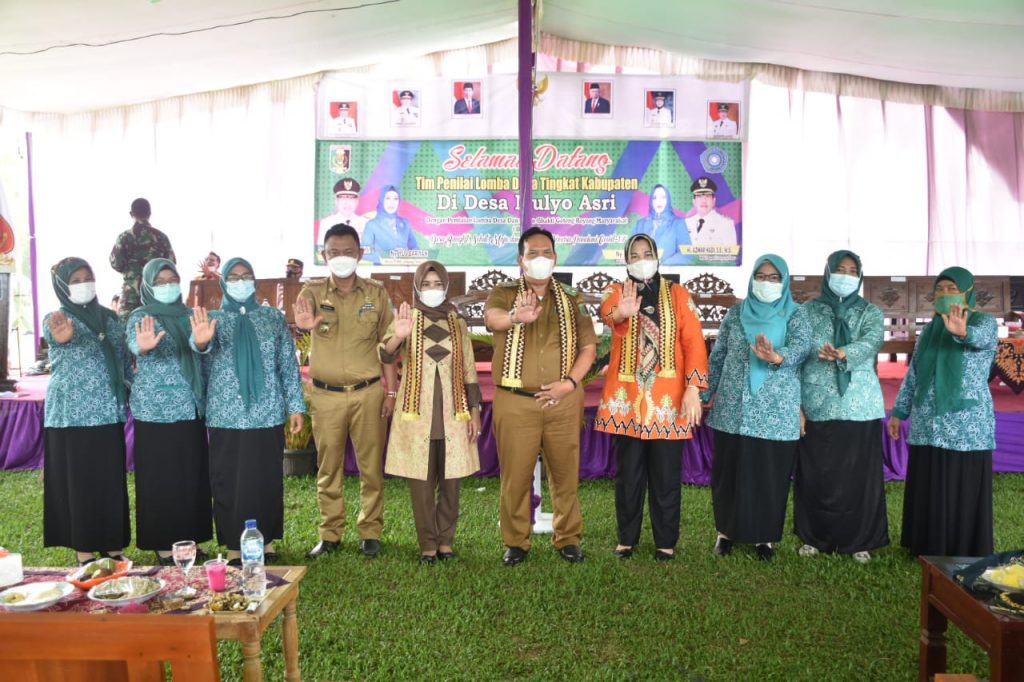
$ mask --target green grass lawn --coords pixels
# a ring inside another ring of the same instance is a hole
[[[796,537],[787,534],[772,564],[757,562],[748,548],[738,547],[729,558],[717,558],[710,554],[714,536],[709,488],[683,486],[682,557],[672,563],[654,563],[649,528],[645,528],[639,555],[625,563],[610,555],[616,540],[612,481],[583,482],[580,489],[587,561],[570,566],[555,555],[546,537],[537,537],[528,561],[512,570],[501,565],[497,479],[469,479],[464,482],[455,561],[424,567],[415,562],[418,554],[406,483],[398,479],[386,482],[386,523],[381,557],[370,562],[358,554],[353,522],[344,539],[344,551],[314,561],[301,589],[299,608],[301,663],[303,680],[481,679],[850,680],[916,680],[919,589],[918,566],[901,549],[886,548],[867,566],[843,557],[798,557]],[[71,565],[71,550],[42,548],[42,486],[37,472],[0,472],[3,493],[0,544],[23,553],[28,565]],[[286,564],[306,564],[304,553],[317,541],[318,514],[312,477],[286,480],[286,532],[277,549]],[[996,549],[1024,548],[1024,475],[994,477]],[[987,660],[979,649],[951,627],[949,670],[988,676]],[[283,679],[279,630],[276,626],[264,637],[263,662],[267,680]],[[221,643],[221,670],[224,680],[241,680],[241,648],[233,643]],[[886,487],[891,537],[897,545],[903,485],[891,482]],[[347,479],[345,489],[349,511],[358,508],[357,480]],[[129,549],[128,556],[141,563],[152,563],[152,553]]]

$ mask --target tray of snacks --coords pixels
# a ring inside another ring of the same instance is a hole
[[[118,561],[108,557],[90,562],[69,574],[66,580],[80,589],[87,590],[111,579],[123,576],[131,569],[133,564],[131,560]]]
[[[118,607],[145,602],[160,593],[166,584],[163,580],[139,576],[124,576],[103,582],[90,589],[87,595],[91,600],[111,606]]]
[[[983,582],[988,584],[1000,590],[1010,592],[1024,592],[1024,564],[1015,561],[1010,563],[1001,565],[986,569],[981,575],[979,579]]]
[[[237,613],[254,610],[259,602],[251,599],[239,592],[223,592],[214,594],[207,605],[208,609],[214,613]]]

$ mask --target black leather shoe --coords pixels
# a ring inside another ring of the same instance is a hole
[[[617,548],[613,550],[613,554],[615,557],[623,560],[632,558],[634,551],[633,547],[627,547],[621,549]]]
[[[156,553],[157,565],[162,566],[175,566],[175,561],[172,555],[163,557]],[[197,559],[198,562],[198,556]]]
[[[437,559],[441,561],[445,561],[453,559],[456,557],[454,551],[444,552],[439,550],[436,555]]]
[[[242,568],[242,562],[241,558],[235,558],[228,560],[227,565],[231,567]]]
[[[316,558],[321,555],[330,553],[336,550],[340,547],[340,542],[325,540],[320,540],[314,548],[309,551],[306,556],[309,558]]]
[[[279,555],[275,552],[266,552],[264,555],[264,564],[274,564],[278,563],[280,559]]]
[[[509,547],[505,552],[503,556],[503,562],[505,566],[514,566],[520,563],[526,559],[528,551],[518,547]]]
[[[568,562],[573,563],[583,562],[584,558],[584,554],[578,545],[567,545],[559,549],[559,555]]]
[[[775,553],[774,549],[770,546],[766,544],[757,544],[755,550],[756,550],[757,558],[762,561],[771,562]]]
[[[197,546],[196,549],[196,561],[195,559],[197,565],[201,564],[210,559],[210,555],[201,547]]]
[[[674,552],[670,553],[660,549],[657,549],[654,554],[654,560],[662,562],[672,561],[676,559],[676,553]]]
[[[375,558],[379,553],[381,549],[381,545],[378,539],[364,539],[360,541],[360,547],[362,554],[368,558]]]
[[[419,556],[419,564],[432,565],[438,562],[438,555],[430,555],[424,554]]]
[[[733,543],[730,539],[723,537],[719,537],[716,542],[713,549],[713,553],[718,556],[726,556],[732,551]]]

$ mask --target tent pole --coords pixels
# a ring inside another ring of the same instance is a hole
[[[34,347],[37,359],[39,357],[41,336],[39,306],[37,253],[35,223],[32,163],[32,132],[26,132],[26,147],[28,182],[28,210],[30,257],[30,277],[32,296]]]
[[[532,146],[533,102],[533,88],[535,61],[535,54],[533,50],[533,0],[518,0],[518,124],[519,134],[521,231],[528,229],[532,223],[532,205],[533,151]]]

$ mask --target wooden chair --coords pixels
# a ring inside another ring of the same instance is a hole
[[[21,682],[83,682],[99,680],[106,682],[164,682],[164,661],[170,662],[173,680],[193,682],[219,682],[214,616],[179,616],[119,614],[98,615],[81,613],[0,613],[0,680],[17,680]]]

